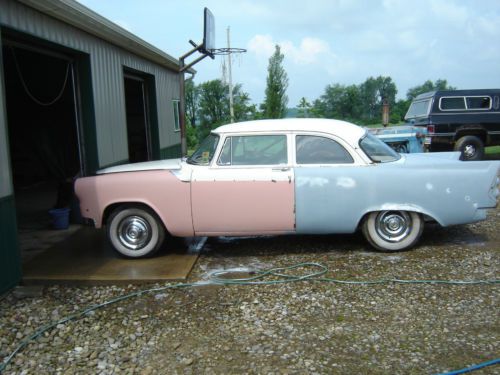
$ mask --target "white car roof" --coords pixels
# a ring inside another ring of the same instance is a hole
[[[366,129],[348,122],[330,119],[306,118],[292,118],[288,119],[259,120],[235,123],[221,126],[212,131],[218,134],[235,133],[270,132],[274,131],[321,132],[335,135],[343,139],[352,145],[357,145],[360,138],[366,133]]]

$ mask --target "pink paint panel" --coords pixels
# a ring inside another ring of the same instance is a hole
[[[275,182],[267,181],[192,181],[193,216],[193,223],[196,234],[205,235],[231,235],[275,233],[288,233],[294,231],[294,185],[287,181],[279,181]]]
[[[105,208],[114,203],[129,202],[143,203],[151,207],[164,223],[168,231],[175,236],[190,236],[194,235],[191,215],[190,184],[179,180],[170,171],[160,170],[150,171],[116,173],[78,179],[75,186],[76,193],[80,200],[80,206],[83,217],[94,219],[98,228],[102,226],[102,216]]]

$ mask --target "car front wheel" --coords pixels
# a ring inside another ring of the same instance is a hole
[[[370,213],[364,221],[362,225],[362,231],[365,237],[372,246],[381,251],[400,251],[408,249],[414,246],[418,241],[422,233],[424,226],[424,222],[421,215],[415,212],[399,211],[380,211]]]
[[[159,250],[163,243],[165,236],[165,230],[161,222],[155,213],[146,208],[137,206],[121,206],[114,210],[107,221],[107,236],[114,249],[119,253],[124,256],[132,258],[139,258],[149,256]]]

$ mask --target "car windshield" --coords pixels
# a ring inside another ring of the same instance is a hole
[[[367,155],[371,160],[377,163],[392,162],[398,160],[402,157],[386,144],[378,138],[368,132],[365,137],[360,140],[360,147]]]
[[[431,99],[425,99],[427,100],[423,100],[412,102],[409,108],[405,117],[405,119],[409,119],[419,117],[423,117],[428,115],[429,107],[429,106]]]
[[[211,161],[215,153],[219,139],[219,136],[215,134],[211,134],[205,138],[198,148],[187,160],[188,164],[203,165],[208,165]]]

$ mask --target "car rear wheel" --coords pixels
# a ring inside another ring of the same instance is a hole
[[[471,161],[482,160],[484,156],[485,151],[483,142],[480,138],[475,136],[470,135],[468,136],[463,136],[455,143],[454,150],[461,152],[461,160],[467,161]]]
[[[379,211],[370,213],[364,221],[362,225],[362,232],[370,244],[378,250],[385,251],[400,251],[408,249],[414,246],[418,241],[422,233],[424,226],[424,222],[421,215],[415,212],[399,211]]]
[[[110,242],[114,249],[123,256],[131,258],[138,258],[150,256],[160,249],[164,241],[165,235],[165,230],[162,223],[154,212],[147,208],[138,206],[120,206],[112,212],[107,222],[107,235]]]

